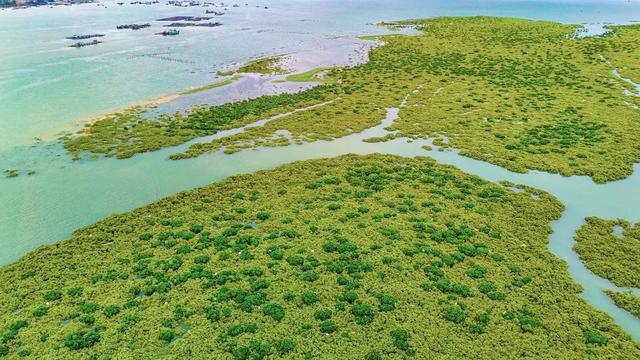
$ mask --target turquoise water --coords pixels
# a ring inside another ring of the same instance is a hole
[[[549,249],[568,263],[571,276],[585,288],[584,298],[596,307],[608,313],[631,335],[640,340],[640,320],[615,306],[600,290],[607,288],[616,289],[612,284],[591,274],[571,250],[573,234],[586,216],[627,219],[632,222],[640,221],[640,175],[637,167],[632,178],[599,186],[586,177],[566,177],[539,172],[516,174],[492,165],[460,156],[454,151],[426,151],[420,148],[425,142],[408,143],[401,139],[385,143],[363,143],[362,138],[384,135],[383,125],[338,140],[286,147],[244,151],[231,155],[216,153],[189,160],[169,161],[168,155],[184,149],[186,145],[121,160],[109,159],[72,161],[55,142],[48,141],[58,132],[71,129],[80,120],[187,88],[215,81],[215,71],[258,55],[296,53],[303,66],[320,65],[343,53],[357,51],[357,42],[348,39],[365,33],[381,33],[381,29],[366,24],[383,20],[444,15],[491,15],[524,17],[578,23],[605,22],[626,23],[640,19],[639,2],[609,1],[592,2],[568,1],[535,2],[531,1],[400,1],[392,3],[379,1],[268,1],[269,10],[255,8],[252,1],[249,7],[232,8],[220,20],[225,26],[211,29],[186,29],[178,38],[153,37],[159,26],[137,32],[117,32],[115,25],[134,22],[151,22],[156,18],[175,15],[201,15],[204,9],[157,6],[118,6],[107,2],[107,9],[91,4],[81,6],[0,11],[0,170],[13,167],[38,170],[36,175],[0,180],[0,264],[10,263],[37,246],[67,238],[73,230],[116,212],[123,212],[180,191],[207,184],[232,175],[270,168],[293,161],[353,153],[363,154],[377,152],[407,156],[426,155],[492,181],[508,180],[549,191],[567,205],[562,219],[554,224]],[[216,102],[257,95],[270,85],[264,78],[250,77],[230,86],[208,92],[196,100]],[[108,33],[104,44],[82,49],[67,48],[66,35],[94,32]],[[190,104],[180,99],[162,106],[173,111]],[[46,141],[34,144],[33,137],[43,137]],[[392,121],[396,110],[391,109],[387,121]],[[285,84],[273,91],[289,90]]]
[[[4,261],[11,261],[36,244],[49,242],[67,237],[70,232],[81,224],[87,224],[114,212],[122,212],[184,189],[205,185],[213,181],[232,175],[271,168],[294,161],[350,154],[386,153],[406,156],[429,155],[440,163],[453,165],[465,171],[495,182],[505,180],[538,188],[551,193],[567,206],[561,219],[553,224],[554,233],[550,237],[549,249],[568,263],[571,276],[586,289],[582,296],[596,307],[610,314],[619,325],[636,338],[640,340],[640,320],[618,308],[602,293],[602,289],[619,289],[608,281],[594,275],[586,269],[572,250],[573,235],[586,216],[598,216],[606,218],[624,218],[634,222],[640,220],[640,207],[635,206],[640,195],[640,166],[636,166],[634,175],[624,180],[601,185],[593,183],[590,178],[577,176],[568,177],[536,171],[525,174],[514,173],[494,165],[461,156],[456,151],[427,151],[421,148],[431,141],[408,142],[403,139],[382,143],[367,143],[360,140],[374,136],[384,136],[386,127],[397,117],[397,109],[390,109],[388,116],[380,125],[363,132],[328,142],[323,141],[286,147],[244,151],[230,155],[219,152],[188,160],[172,161],[165,159],[168,155],[186,148],[188,144],[155,152],[138,155],[126,160],[107,159],[77,162],[65,167],[54,167],[39,176],[25,176],[6,181],[0,193],[12,207],[13,212],[3,214],[0,224],[7,239],[18,239],[28,233],[32,238],[27,244],[14,243],[16,248],[7,247],[8,253],[3,253]],[[640,295],[639,289],[632,289],[636,293]],[[38,243],[33,239],[44,239]],[[32,190],[25,194],[25,188]]]
[[[213,82],[216,71],[233,62],[246,60],[262,54],[287,53],[332,46],[329,37],[337,35],[359,35],[381,31],[367,24],[384,20],[447,15],[485,15],[512,16],[568,22],[627,22],[640,19],[640,7],[637,1],[627,2],[622,0],[596,1],[428,1],[420,0],[398,1],[279,0],[263,1],[246,1],[250,6],[229,9],[224,16],[215,18],[225,26],[209,29],[184,28],[181,35],[174,37],[159,37],[152,34],[163,29],[153,19],[176,15],[204,15],[204,8],[178,8],[161,4],[151,6],[117,5],[113,2],[105,2],[107,8],[94,4],[66,7],[0,11],[0,130],[0,150],[31,143],[34,137],[52,137],[76,121],[193,86]],[[105,33],[104,44],[80,49],[67,48],[70,41],[64,38],[77,33]],[[118,31],[114,28],[119,24],[151,22],[152,28],[135,31]],[[255,8],[256,4],[269,5],[269,9]]]

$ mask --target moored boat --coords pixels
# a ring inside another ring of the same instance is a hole
[[[69,47],[78,48],[83,48],[81,47],[96,45],[102,43],[102,41],[94,40],[90,42],[80,42],[70,45],[69,46]]]
[[[156,34],[156,35],[167,36],[174,36],[179,35],[179,31],[175,29],[169,29],[171,30],[164,31],[157,33]]]
[[[173,23],[166,25],[163,26],[168,27],[217,27],[222,25],[221,23],[217,22],[198,23],[186,22],[187,23],[181,22],[175,22],[177,23]]]
[[[83,40],[91,38],[99,37],[103,37],[106,35],[102,34],[95,34],[77,35],[77,34],[72,36],[66,37],[66,39],[73,40]]]
[[[119,30],[128,29],[133,30],[137,30],[149,27],[152,26],[148,23],[144,23],[146,24],[134,24],[118,25],[116,28]]]

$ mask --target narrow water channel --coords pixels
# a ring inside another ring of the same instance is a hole
[[[171,154],[186,150],[190,143],[208,141],[213,137],[202,138],[183,145],[138,155],[126,160],[105,159],[70,162],[59,147],[42,147],[23,151],[49,151],[53,166],[34,176],[25,176],[3,181],[0,187],[0,227],[3,231],[4,250],[0,255],[0,265],[14,261],[36,246],[65,239],[77,228],[92,223],[113,213],[126,211],[180,191],[202,186],[232,175],[268,169],[294,161],[338,156],[349,153],[361,154],[382,153],[411,157],[420,155],[432,157],[440,163],[453,165],[464,171],[494,182],[507,181],[540,189],[552,194],[567,206],[562,218],[552,224],[554,231],[550,237],[549,250],[567,262],[571,277],[585,288],[582,297],[595,307],[607,313],[636,340],[640,340],[640,319],[619,308],[603,293],[602,289],[619,289],[607,280],[598,277],[588,271],[572,250],[574,233],[588,215],[609,219],[620,218],[633,222],[640,221],[640,208],[635,203],[640,196],[640,166],[636,165],[633,175],[625,180],[598,185],[586,176],[565,177],[538,171],[515,173],[488,163],[461,156],[454,150],[440,151],[435,146],[429,151],[423,149],[423,145],[432,145],[430,140],[409,141],[402,139],[377,143],[366,143],[361,140],[387,134],[386,129],[398,116],[399,108],[391,108],[382,123],[365,131],[330,141],[321,141],[284,147],[242,151],[229,155],[218,152],[187,160],[173,161],[166,159]],[[215,138],[243,131],[236,129],[217,134]],[[269,120],[265,119],[250,126],[261,126]],[[633,293],[640,294],[640,290],[632,289]]]

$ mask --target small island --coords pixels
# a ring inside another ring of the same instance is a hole
[[[17,169],[5,169],[4,172],[5,177],[10,178],[11,178],[19,176],[19,173]]]
[[[574,248],[587,268],[602,278],[608,279],[618,286],[633,288],[640,288],[640,243],[640,223],[634,225],[624,220],[607,220],[594,217],[585,218],[586,223],[576,232],[575,238],[576,242]]]

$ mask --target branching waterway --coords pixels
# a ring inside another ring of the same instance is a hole
[[[598,185],[589,178],[582,176],[565,177],[538,171],[515,173],[494,165],[462,156],[453,150],[441,151],[428,140],[396,139],[388,142],[368,143],[361,140],[388,134],[386,128],[397,118],[399,108],[388,109],[387,116],[380,125],[355,134],[331,141],[321,141],[285,147],[245,150],[228,156],[221,151],[189,160],[173,161],[166,159],[170,154],[185,150],[191,143],[209,141],[211,137],[202,138],[180,146],[138,155],[126,160],[108,159],[86,160],[64,167],[50,168],[44,176],[24,176],[4,182],[0,192],[3,202],[0,219],[0,225],[6,238],[21,239],[20,243],[2,253],[0,262],[7,263],[15,260],[34,246],[64,239],[75,229],[116,212],[126,211],[179,191],[199,186],[233,175],[271,168],[294,161],[338,156],[349,153],[363,154],[380,153],[408,156],[430,156],[440,163],[453,165],[467,172],[495,182],[507,181],[540,189],[552,194],[565,204],[566,208],[561,219],[552,224],[554,232],[550,237],[549,249],[560,258],[566,261],[571,275],[584,288],[583,297],[595,307],[606,312],[624,329],[636,339],[640,339],[640,320],[618,307],[603,293],[603,289],[620,289],[607,280],[596,276],[586,269],[572,249],[574,232],[583,224],[585,217],[620,218],[635,222],[640,220],[640,208],[635,205],[640,196],[640,166],[636,166],[634,174],[625,180]],[[244,130],[240,128],[218,133],[215,137],[227,136]],[[264,119],[248,126],[261,126],[270,119]],[[20,189],[31,188],[28,196]],[[640,294],[640,289],[631,289],[635,294]],[[424,150],[425,145],[431,146],[432,150]],[[111,181],[100,181],[106,177]]]
[[[202,85],[204,74],[223,69],[230,61],[268,54],[311,49],[318,46],[335,47],[327,37],[331,34],[362,33],[362,24],[392,18],[443,15],[499,15],[562,20],[569,22],[633,20],[623,7],[607,7],[611,18],[605,19],[597,5],[589,5],[580,18],[567,15],[581,13],[559,5],[546,8],[493,1],[484,10],[469,5],[451,9],[450,2],[431,2],[436,5],[426,6],[424,1],[411,1],[388,13],[388,2],[377,2],[367,7],[354,6],[355,11],[344,11],[342,2],[330,2],[314,25],[312,34],[293,34],[288,32],[300,27],[301,9],[285,1],[275,3],[291,11],[279,13],[276,22],[267,22],[252,31],[262,35],[234,51],[218,52],[214,67],[210,62],[211,49],[188,45],[187,38],[180,38],[170,54],[197,59],[196,65],[162,62],[162,76],[141,70],[135,78],[124,79],[127,68],[147,69],[169,45],[138,46],[134,35],[114,35],[113,44],[105,44],[103,54],[92,56],[70,56],[61,35],[87,29],[84,20],[70,29],[65,29],[66,19],[59,8],[54,14],[56,30],[37,52],[54,56],[40,61],[22,59],[23,46],[3,46],[7,62],[0,67],[0,89],[5,89],[0,100],[0,171],[19,161],[21,170],[38,169],[34,176],[21,175],[11,179],[0,178],[0,266],[12,262],[38,246],[66,239],[74,230],[117,212],[124,212],[178,192],[206,185],[229,176],[268,169],[295,161],[351,154],[383,153],[410,157],[427,156],[493,182],[507,181],[543,190],[557,197],[566,207],[562,217],[550,225],[554,230],[549,239],[549,250],[567,263],[572,278],[584,288],[583,297],[593,306],[607,313],[636,340],[640,340],[640,319],[619,308],[602,291],[606,289],[629,290],[640,296],[640,289],[622,289],[590,272],[572,249],[574,234],[588,216],[610,219],[620,218],[633,222],[640,221],[640,165],[635,166],[633,175],[621,181],[599,184],[584,176],[565,177],[538,171],[516,173],[488,163],[462,156],[455,150],[441,151],[428,140],[397,139],[385,142],[370,143],[362,140],[389,134],[385,129],[397,118],[399,109],[388,109],[387,116],[378,126],[334,140],[242,151],[228,155],[220,151],[186,160],[170,161],[169,155],[186,150],[191,144],[237,134],[252,126],[261,126],[276,118],[263,119],[242,128],[227,130],[174,147],[137,155],[123,161],[113,158],[73,161],[57,142],[47,142],[24,146],[31,138],[70,129],[77,119],[186,87]],[[300,89],[310,84],[274,84],[261,77],[247,76],[227,88],[224,97],[212,99],[210,91],[161,105],[157,110],[170,113],[201,102],[215,103],[255,96],[267,86],[278,87],[275,92]],[[221,48],[232,48],[238,41],[231,36],[254,18],[230,13],[218,43]],[[20,23],[17,17],[0,26],[0,33],[12,32]],[[101,19],[90,24],[100,30],[113,28],[113,20]],[[30,79],[27,74],[62,73],[54,78]],[[76,14],[77,19],[95,12],[83,6]],[[120,55],[125,44],[133,61],[125,62]],[[85,81],[103,86],[86,92]],[[199,34],[192,39],[199,44],[210,40]],[[306,59],[317,60],[319,51],[307,53]],[[354,41],[341,41],[342,48],[353,48]],[[626,79],[637,90],[629,96],[640,95],[640,87]],[[308,41],[320,35],[325,36],[318,44]],[[31,32],[26,32],[24,44],[30,43]],[[319,66],[315,61],[308,61],[307,68]],[[66,73],[70,63],[76,68],[72,73]],[[335,53],[324,51],[324,56],[332,58]],[[288,34],[286,45],[276,41],[284,38]],[[156,9],[159,16],[170,10]],[[63,83],[69,88],[51,88]],[[60,94],[75,94],[61,100]],[[595,31],[601,31],[603,26],[595,24]],[[16,38],[5,36],[13,45]],[[19,16],[29,19],[29,12]],[[47,28],[38,22],[38,29]]]

